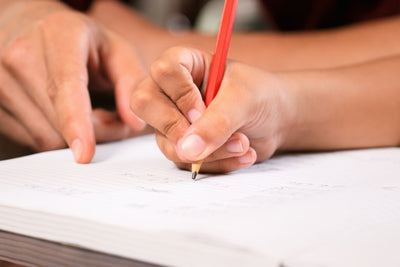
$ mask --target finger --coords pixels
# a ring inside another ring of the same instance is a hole
[[[0,107],[0,133],[14,141],[20,144],[27,146],[31,148],[35,148],[35,143],[32,137],[31,136],[23,126],[14,118],[4,110]]]
[[[147,78],[140,84],[138,88],[133,94],[131,100],[131,107],[134,112],[144,120],[147,122],[173,143],[176,144],[178,140],[187,130],[190,124],[188,120],[181,113],[174,104],[160,89],[151,78]]]
[[[207,62],[203,53],[197,50],[177,47],[170,49],[159,58],[151,67],[151,76],[161,89],[174,103],[190,122],[194,122],[202,114],[205,109],[205,105],[198,87],[201,85],[206,71]]]
[[[181,160],[176,153],[175,144],[159,131],[157,130],[155,130],[155,134],[158,147],[159,147],[162,152],[166,157],[168,159],[175,162],[180,162]]]
[[[135,131],[131,129],[128,138],[137,137],[137,136],[141,136],[149,134],[154,134],[155,131],[154,128],[147,124],[145,128],[144,129],[139,131]]]
[[[124,123],[120,121],[118,114],[114,112],[110,112],[102,109],[94,109],[92,115],[92,120],[95,132],[96,140],[98,142],[107,142],[119,140],[126,138],[130,135],[131,132],[129,127]]]
[[[3,83],[0,87],[0,100],[4,110],[18,121],[21,126],[25,128],[27,133],[29,133],[30,137],[29,139],[30,147],[37,151],[44,151],[57,149],[65,147],[65,143],[63,139],[55,129],[51,125],[47,119],[40,110],[22,90],[18,83],[9,76],[6,72],[2,71],[0,75],[0,79]],[[5,123],[3,127],[8,127]],[[33,143],[30,142],[32,138]]]
[[[25,92],[42,112],[55,130],[59,131],[59,127],[56,114],[47,92],[47,79],[48,75],[45,64],[44,45],[41,36],[36,27],[27,32],[9,44],[7,46],[3,51],[3,59],[2,63],[11,75],[13,80],[18,82],[19,87]]]
[[[117,109],[121,119],[133,129],[138,131],[143,129],[146,125],[144,121],[137,117],[132,111],[130,107],[130,100],[133,92],[146,75],[142,64],[140,61],[138,56],[132,46],[124,40],[111,32],[106,32],[107,37],[107,41],[102,43],[100,48],[101,54],[101,58],[104,63],[105,70],[113,83],[115,87],[115,90]]]
[[[256,151],[252,148],[250,148],[247,153],[239,157],[235,157],[209,162],[205,162],[202,164],[201,171],[203,173],[225,173],[234,171],[248,167],[252,165],[256,162],[257,158]],[[191,168],[191,163],[182,163],[180,162],[175,164],[181,169],[190,170]]]
[[[94,43],[101,34],[94,29],[90,28],[84,18],[79,19],[69,14],[62,13],[47,20],[44,26],[43,36],[45,45],[47,71],[49,74],[48,92],[56,112],[62,134],[74,153],[75,160],[80,163],[88,163],[93,158],[95,147],[95,136],[93,126],[91,120],[91,107],[89,95],[87,87],[88,81],[87,65],[89,54],[89,49],[93,49]],[[71,29],[68,31],[59,31],[60,28]]]
[[[228,140],[227,142],[203,160],[203,162],[211,162],[234,157],[238,157],[242,156],[247,153],[250,147],[248,138],[244,134],[240,133],[234,133]],[[173,143],[160,133],[156,133],[156,138],[158,145],[160,149],[168,159],[172,161],[177,162],[181,161],[176,151],[176,147]]]
[[[263,138],[254,139],[251,141],[251,145],[257,152],[257,162],[261,162],[266,160],[272,157],[273,155],[277,150],[278,145],[277,140],[276,138],[271,138],[265,137]]]
[[[225,77],[221,84],[220,89],[216,97],[204,112],[200,118],[193,123],[183,137],[178,141],[177,148],[179,157],[190,161],[197,161],[205,158],[216,150],[226,142],[230,136],[249,121],[248,109],[253,107],[251,96],[246,90],[229,79],[225,73]]]

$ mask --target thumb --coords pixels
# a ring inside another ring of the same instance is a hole
[[[190,161],[198,161],[204,159],[220,147],[239,129],[247,122],[246,101],[246,97],[239,93],[236,85],[224,79],[218,94],[201,116],[191,125],[181,139],[177,142],[177,152],[180,158]]]

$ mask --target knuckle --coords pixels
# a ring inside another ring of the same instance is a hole
[[[162,133],[168,137],[174,136],[174,133],[177,132],[181,125],[179,118],[176,118],[168,120],[165,124],[161,126],[161,129],[159,129]]]
[[[133,112],[138,115],[142,114],[145,109],[152,103],[152,95],[149,91],[145,90],[142,90],[138,89],[132,94],[130,102],[130,107]]]
[[[47,93],[52,102],[54,102],[58,100],[63,101],[59,99],[58,99],[60,95],[65,95],[70,92],[76,92],[83,86],[87,86],[87,80],[84,73],[76,75],[72,75],[74,76],[68,74],[62,75],[56,79],[51,77],[48,78],[47,83]]]
[[[176,154],[175,150],[173,148],[170,144],[165,144],[165,142],[164,142],[160,144],[159,145],[160,149],[168,160],[173,161],[179,161],[179,159]]]
[[[42,133],[33,136],[33,138],[35,145],[35,149],[39,152],[41,152],[65,148],[65,142],[59,138],[55,137],[51,137],[47,136]]]
[[[174,46],[169,48],[162,54],[163,58],[171,59],[172,58],[176,63],[181,62],[182,59],[187,57],[191,57],[192,55],[192,49],[182,46]]]
[[[87,19],[79,13],[74,11],[68,10],[61,10],[54,12],[43,19],[38,23],[38,27],[45,32],[59,32],[60,27],[66,26],[69,29],[85,28],[87,24]]]
[[[51,45],[54,41],[54,39],[62,39],[67,35],[60,35],[60,29],[68,29],[68,35],[74,37],[83,38],[87,37],[91,29],[95,29],[93,26],[94,22],[88,18],[78,12],[69,10],[61,10],[53,13],[49,15],[45,18],[40,21],[35,25],[36,29],[40,31],[44,41],[45,42]]]
[[[51,101],[54,102],[55,97],[56,99],[57,92],[57,88],[55,82],[52,80],[48,80],[47,85],[47,93]]]
[[[179,90],[176,90],[176,95],[174,96],[174,100],[177,106],[179,107],[183,107],[192,106],[192,104],[190,104],[195,102],[195,96],[192,85],[191,87],[189,84],[188,86],[184,86],[179,88]]]
[[[54,103],[57,101],[58,97],[60,94],[60,90],[62,90],[62,88],[66,88],[65,86],[61,86],[62,82],[60,81],[56,81],[50,78],[47,84],[47,93],[51,101]]]
[[[157,131],[156,136],[157,144],[160,149],[168,160],[175,162],[179,162],[181,161],[177,155],[176,151],[172,143],[161,134],[158,132]]]
[[[166,55],[170,56],[175,57],[179,56],[182,52],[186,50],[186,48],[181,46],[175,46],[168,48],[165,53],[165,55]]]
[[[29,41],[26,37],[22,36],[20,36],[15,39],[8,44],[7,45],[3,50],[1,57],[1,61],[4,66],[11,69],[23,69],[25,64],[25,63],[29,57],[31,49],[31,46]]]
[[[152,65],[150,71],[152,77],[156,80],[161,80],[173,75],[174,69],[171,64],[169,60],[165,58],[161,58],[154,63]]]

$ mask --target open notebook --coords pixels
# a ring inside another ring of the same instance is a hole
[[[84,165],[75,164],[69,150],[42,153],[26,157],[0,162],[0,229],[125,257],[163,265],[184,266],[287,266],[291,267],[342,266],[400,266],[400,148],[373,149],[340,152],[282,155],[252,167],[225,175],[200,175],[200,180],[192,181],[190,172],[179,170],[161,154],[152,135],[99,146],[92,164]]]

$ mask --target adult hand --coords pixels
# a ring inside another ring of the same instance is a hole
[[[18,142],[39,151],[55,149],[70,146],[78,163],[88,163],[94,155],[96,141],[110,141],[127,137],[134,130],[138,131],[144,128],[145,123],[136,117],[129,108],[129,99],[132,91],[145,75],[141,64],[132,46],[115,34],[100,26],[83,14],[72,10],[57,1],[42,0],[12,1],[0,10],[0,53],[1,57],[0,72],[0,132]],[[117,112],[110,112],[103,109],[92,109],[88,86],[92,91],[115,94]]]
[[[170,49],[165,53],[152,65],[151,76],[144,80],[135,91],[131,99],[131,107],[136,114],[146,121],[156,129],[157,139],[160,148],[167,157],[176,163],[179,167],[189,169],[191,162],[203,160],[202,170],[208,172],[227,172],[239,169],[269,158],[278,149],[290,127],[294,112],[289,95],[285,89],[285,82],[277,76],[247,65],[236,62],[228,62],[220,89],[216,97],[206,109],[201,94],[205,89],[212,55],[197,50],[177,47]]]

